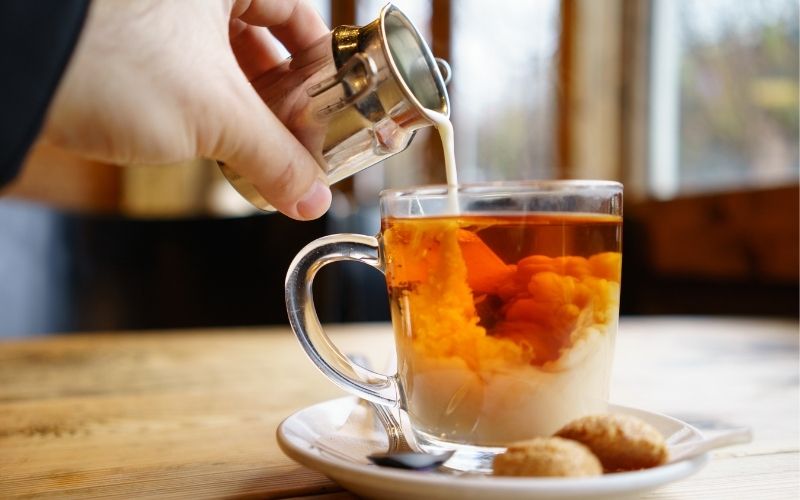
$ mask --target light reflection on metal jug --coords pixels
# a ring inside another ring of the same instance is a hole
[[[303,51],[296,54],[252,82],[256,90],[271,110],[315,158],[327,183],[332,184],[406,149],[418,129],[431,125],[422,109],[430,109],[449,116],[450,108],[446,85],[450,79],[450,68],[444,60],[433,57],[428,46],[410,20],[395,6],[387,3],[376,20],[364,26],[339,26]],[[275,210],[258,192],[255,187],[224,164],[220,164],[223,173],[238,192],[257,208],[267,211]]]

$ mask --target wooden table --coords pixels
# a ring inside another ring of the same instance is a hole
[[[287,328],[248,330],[176,331],[59,336],[0,343],[0,497],[116,498],[307,497],[332,499],[352,497],[330,480],[289,460],[279,451],[274,434],[278,422],[298,408],[343,394],[311,366]],[[714,453],[714,459],[701,473],[646,496],[653,499],[700,498],[798,499],[798,322],[708,318],[644,318],[622,320],[612,391],[612,401],[671,414],[700,426],[747,425],[754,427],[755,442]],[[391,353],[391,327],[381,324],[329,328],[343,351],[365,353],[376,366],[384,366]]]

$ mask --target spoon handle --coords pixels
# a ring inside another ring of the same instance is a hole
[[[387,434],[388,440],[388,449],[387,453],[391,453],[401,451],[413,451],[406,439],[402,431],[402,427],[399,421],[395,418],[390,409],[384,406],[372,403],[370,405],[376,413],[377,417],[382,424]]]
[[[388,443],[388,448],[387,453],[414,451],[406,439],[403,433],[401,424],[388,407],[363,400],[359,402],[368,404],[374,412],[377,418],[382,425],[387,435]],[[348,359],[365,368],[372,369],[368,358],[361,354],[353,353],[348,355]]]
[[[677,445],[670,447],[670,457],[669,462],[676,462],[697,456],[712,450],[737,444],[749,443],[752,439],[752,432],[749,427],[728,430],[714,436],[691,442]]]

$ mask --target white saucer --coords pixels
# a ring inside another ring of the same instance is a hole
[[[708,461],[708,454],[686,460],[640,471],[610,474],[587,478],[509,478],[467,474],[455,475],[447,473],[410,471],[375,466],[368,462],[365,455],[386,451],[386,438],[375,425],[365,406],[352,397],[345,397],[316,404],[301,410],[285,419],[277,429],[277,439],[281,448],[289,457],[306,466],[323,473],[350,491],[367,498],[405,499],[415,497],[430,499],[482,499],[491,498],[499,500],[556,498],[561,499],[616,499],[636,496],[673,481],[679,480],[699,471]],[[639,417],[659,430],[670,446],[702,439],[700,432],[690,425],[668,416],[610,404],[609,412],[629,414]]]

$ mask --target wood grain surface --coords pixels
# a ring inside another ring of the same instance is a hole
[[[312,366],[287,328],[270,329],[146,332],[58,336],[0,343],[0,498],[313,498],[331,500],[352,497],[322,475],[292,462],[279,451],[274,434],[278,423],[296,409],[343,394]],[[645,498],[798,498],[798,323],[788,321],[656,318],[623,320],[619,337],[612,392],[612,401],[671,414],[705,428],[747,424],[754,428],[755,442],[714,453],[714,460],[698,475],[658,490]],[[380,324],[329,328],[342,351],[364,353],[376,367],[385,366],[392,355],[390,326]]]

